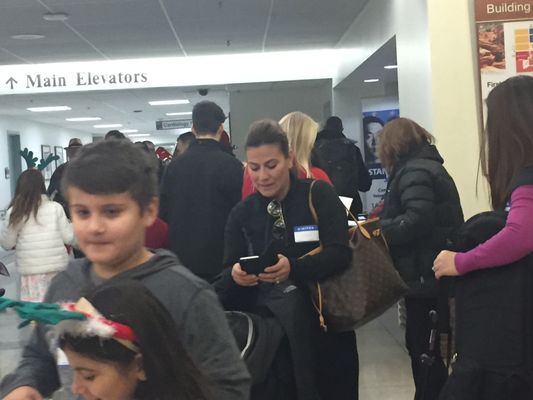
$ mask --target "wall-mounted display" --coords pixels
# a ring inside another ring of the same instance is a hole
[[[385,172],[378,157],[376,148],[377,142],[377,137],[383,128],[385,124],[391,120],[399,117],[399,109],[389,109],[387,110],[363,111],[363,128],[364,150],[365,163],[369,171],[370,176],[372,180],[372,185],[370,189],[366,194],[367,205],[366,208],[369,212],[377,206],[383,198],[385,193],[387,184]]]
[[[492,89],[505,80],[513,76],[521,74],[533,75],[533,0],[517,0],[510,2],[506,0],[476,0],[476,17],[478,61],[480,72],[482,105]]]

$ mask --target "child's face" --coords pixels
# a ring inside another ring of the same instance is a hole
[[[64,349],[72,369],[74,370],[74,377],[72,385],[72,392],[76,395],[81,395],[84,399],[91,400],[133,400],[134,396],[135,390],[139,382],[145,380],[145,375],[139,362],[135,359],[130,365],[122,366],[109,362],[101,362],[72,351]]]
[[[145,250],[144,245],[145,229],[153,223],[157,216],[158,203],[155,197],[142,214],[138,205],[129,193],[109,194],[89,194],[75,187],[69,187],[68,192],[69,205],[75,236],[81,249],[94,266],[110,271],[117,271],[117,273],[140,264]]]

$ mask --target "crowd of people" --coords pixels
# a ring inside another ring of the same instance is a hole
[[[354,198],[350,210],[355,216],[364,210],[359,193],[370,189],[371,181],[358,146],[344,135],[341,119],[330,117],[319,133],[319,124],[303,112],[290,112],[278,121],[263,119],[251,124],[244,147],[246,161],[237,160],[224,130],[225,114],[217,104],[204,100],[193,107],[193,130],[179,137],[172,161],[160,161],[151,143],[133,143],[118,131],[110,131],[104,140],[83,146],[76,138],[69,143],[69,158],[52,179],[47,193],[42,172],[31,168],[20,175],[0,238],[1,247],[14,250],[21,279],[21,299],[0,299],[0,312],[11,306],[36,323],[17,369],[2,380],[0,394],[4,400],[40,400],[62,387],[73,396],[102,400],[243,399],[357,400],[359,364],[355,330],[340,332],[321,329],[307,286],[342,273],[351,261],[347,211],[338,196]],[[387,189],[378,215],[394,266],[410,289],[405,297],[406,347],[410,355],[416,399],[533,399],[533,298],[531,294],[533,250],[533,133],[533,78],[521,75],[501,83],[487,98],[487,121],[481,143],[481,170],[489,184],[493,211],[464,222],[459,193],[435,145],[435,138],[414,120],[395,118],[375,133],[373,146],[388,175]],[[450,371],[439,345],[440,333],[455,333],[457,358]],[[469,228],[496,215],[501,219],[497,229],[481,229],[484,238],[467,248],[459,244],[478,233]],[[244,317],[240,336],[230,315]],[[480,341],[476,334],[483,331],[495,339]],[[429,337],[434,339],[430,363],[427,354]],[[471,283],[482,275],[483,287]],[[517,338],[506,348],[507,335]],[[440,317],[437,325],[430,315],[434,312]],[[449,315],[456,314],[456,325],[450,323]],[[455,307],[450,306],[449,297],[456,297]]]

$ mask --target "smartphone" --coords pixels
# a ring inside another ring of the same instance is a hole
[[[249,274],[257,275],[263,272],[265,268],[276,264],[278,260],[275,242],[273,240],[267,247],[264,252],[260,256],[254,255],[255,256],[242,257],[238,260],[241,266],[241,269]]]
[[[257,275],[261,273],[266,267],[261,262],[260,256],[249,256],[247,257],[241,257],[239,260],[240,265],[242,270],[249,274]]]
[[[368,214],[366,213],[358,213],[357,216],[357,221],[366,221],[368,218]]]

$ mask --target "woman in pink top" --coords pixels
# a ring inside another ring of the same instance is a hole
[[[290,151],[294,154],[294,163],[293,172],[301,179],[313,179],[322,180],[332,185],[332,183],[325,171],[319,168],[311,166],[310,160],[312,151],[316,138],[318,129],[318,125],[311,117],[304,113],[297,111],[288,114],[282,117],[279,123],[286,134],[288,138]],[[242,200],[256,191],[251,181],[248,168],[244,168],[242,192]]]
[[[509,210],[506,225],[500,232],[484,243],[465,253],[457,253],[443,250],[435,259],[433,268],[436,277],[462,275],[478,269],[491,268],[511,264],[533,252],[533,76],[517,76],[508,79],[492,90],[487,99],[487,121],[481,144],[481,163],[483,175],[487,178],[490,186],[491,202],[494,210]]]

